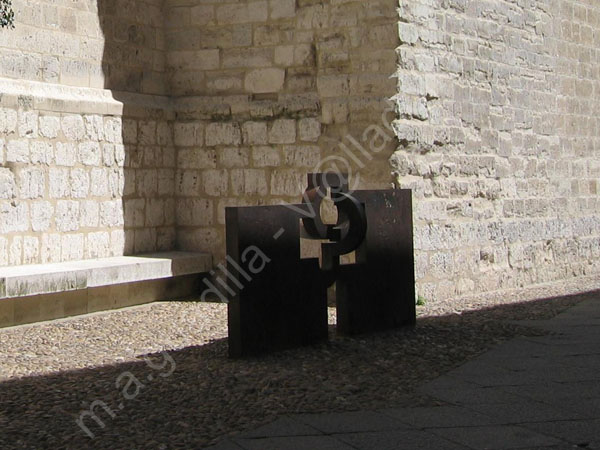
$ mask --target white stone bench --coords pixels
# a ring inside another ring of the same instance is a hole
[[[185,252],[166,252],[143,255],[115,257],[59,263],[17,266],[0,268],[0,327],[51,319],[61,317],[159,300],[161,296],[172,296],[190,295],[191,284],[187,281],[182,281],[183,288],[177,289],[167,282],[174,279],[185,280],[192,276],[209,272],[212,268],[212,258],[210,254]],[[50,303],[63,305],[59,307],[49,307]],[[74,302],[74,293],[78,300]]]

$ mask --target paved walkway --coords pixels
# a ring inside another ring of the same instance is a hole
[[[555,332],[545,337],[516,338],[488,352],[422,387],[420,391],[444,402],[447,406],[392,409],[360,412],[285,416],[266,426],[214,446],[210,450],[361,450],[422,449],[433,450],[486,449],[553,449],[558,450],[578,448],[600,449],[600,300],[583,302],[549,321],[521,322]]]

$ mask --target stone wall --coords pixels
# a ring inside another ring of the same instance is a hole
[[[30,82],[14,82],[3,80],[0,85],[3,94],[0,100],[0,266],[64,261],[173,249],[175,240],[174,199],[175,152],[172,143],[172,130],[165,112],[166,102],[161,97],[150,99],[133,94],[126,104],[115,100],[107,92],[85,88],[61,88]]]
[[[15,0],[16,28],[0,31],[0,266],[65,261],[144,252],[175,247],[174,183],[176,154],[172,142],[172,115],[167,98],[150,94],[165,94],[162,1],[61,0],[44,1]]]
[[[573,0],[478,1],[454,0],[122,0],[15,0],[17,28],[0,32],[0,265],[66,260],[173,248],[214,252],[217,262],[224,256],[224,208],[229,205],[266,204],[299,200],[307,172],[332,169],[349,172],[360,188],[397,186],[414,188],[418,290],[427,299],[449,298],[598,274],[600,243],[597,185],[600,168],[598,149],[600,6]],[[394,97],[393,108],[385,100]]]
[[[164,46],[162,0],[14,0],[16,28],[0,30],[0,77],[24,80],[29,80],[73,86],[101,88],[155,94],[165,94],[164,77],[165,57]]]
[[[532,0],[520,2],[495,1],[473,2],[458,0],[402,0],[400,9],[399,94],[396,101],[400,116],[394,127],[401,144],[391,160],[399,186],[414,188],[419,293],[430,300],[557,281],[585,275],[597,275],[600,268],[600,218],[598,201],[600,82],[599,75],[600,7],[593,2]]]
[[[388,159],[396,147],[392,131],[388,136],[375,138],[370,126],[381,126],[386,99],[395,95],[396,48],[398,44],[396,3],[392,0],[355,1],[341,0],[184,1],[166,0],[167,74],[177,116],[174,132],[178,155],[178,243],[182,248],[211,250],[219,260],[224,255],[224,207],[234,205],[278,203],[299,200],[306,184],[306,173],[335,168],[350,172],[362,187],[389,187],[391,180]],[[377,151],[371,151],[369,144],[375,139]]]
[[[388,186],[391,182],[387,160],[396,147],[391,134],[377,142],[377,152],[371,152],[365,140],[374,138],[367,128],[381,123],[385,100],[395,94],[394,82],[397,14],[394,1],[286,0],[256,1],[104,0],[15,1],[16,29],[0,31],[0,80],[11,94],[2,98],[0,155],[2,218],[0,264],[24,264],[171,249],[212,251],[218,259],[224,256],[224,206],[298,201],[305,185],[306,172],[329,169],[336,163],[360,180],[360,186]]]

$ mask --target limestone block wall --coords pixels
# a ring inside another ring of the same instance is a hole
[[[65,261],[175,248],[175,211],[174,189],[176,155],[172,140],[172,116],[168,98],[153,94],[165,94],[162,0],[119,1],[115,0],[15,0],[14,4],[16,17],[15,29],[0,31],[0,266]]]
[[[529,0],[524,2],[482,1],[401,0],[400,4],[399,93],[396,99],[399,117],[394,127],[401,145],[391,160],[398,185],[414,188],[418,292],[429,300],[555,281],[599,273],[600,237],[600,206],[598,196],[598,179],[600,175],[599,98],[600,6],[594,2]]]
[[[165,94],[164,73],[164,44],[162,0],[14,0],[16,27],[10,30],[0,30],[0,77],[24,80],[29,80],[73,86],[101,88],[155,94]]]
[[[396,0],[294,0],[192,1],[167,0],[165,34],[167,53],[167,77],[176,115],[174,138],[177,149],[178,243],[181,248],[212,251],[218,259],[224,257],[224,206],[276,203],[299,200],[306,184],[306,172],[334,169],[350,172],[360,187],[389,187],[392,181],[388,160],[396,147],[393,132],[382,124],[391,122],[393,114],[385,116],[386,100],[396,94],[396,49],[398,42]]]
[[[349,172],[359,188],[410,187],[414,192],[418,292],[427,299],[448,298],[599,274],[600,214],[598,209],[600,80],[599,76],[600,7],[591,1],[571,0],[484,1],[440,0],[16,0],[17,29],[0,32],[0,265],[57,261],[169,249],[211,251],[218,262],[224,255],[224,212],[225,206],[299,201],[307,172],[334,170]]]
[[[66,261],[172,249],[175,241],[174,198],[175,153],[172,143],[172,130],[164,111],[164,102],[159,98],[152,104],[146,101],[136,109],[132,107],[139,98],[130,98],[124,120],[124,104],[113,99],[103,91],[42,85],[37,83],[9,82],[5,80],[0,85],[3,94],[0,100],[0,266]]]

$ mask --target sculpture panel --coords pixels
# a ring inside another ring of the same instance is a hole
[[[301,204],[226,208],[228,271],[228,291],[232,293],[229,303],[229,352],[232,357],[255,355],[319,342],[327,339],[327,287],[336,283],[337,329],[339,333],[350,335],[390,329],[415,323],[414,265],[411,190],[368,190],[349,192],[347,178],[343,173],[308,174],[308,186]],[[300,258],[300,237],[328,241],[321,244],[321,258]],[[337,224],[325,224],[320,215],[321,203],[329,194],[338,211]],[[355,251],[355,264],[341,264],[340,257]]]

